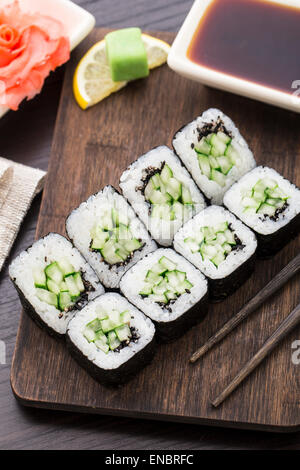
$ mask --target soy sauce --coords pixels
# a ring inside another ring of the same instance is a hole
[[[289,93],[296,91],[292,87],[293,82],[300,80],[300,8],[292,7],[264,0],[214,0],[207,9],[198,26],[188,50],[188,58],[193,61],[205,67]]]

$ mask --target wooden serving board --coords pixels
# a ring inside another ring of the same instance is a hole
[[[189,356],[299,252],[300,242],[299,238],[292,241],[272,260],[257,262],[255,272],[247,283],[223,303],[210,305],[208,315],[203,323],[172,344],[158,346],[155,360],[125,386],[115,390],[105,388],[92,379],[69,355],[63,343],[51,338],[22,313],[17,339],[11,374],[12,390],[23,405],[48,408],[134,417],[276,431],[295,431],[300,429],[300,366],[292,363],[292,343],[300,338],[300,328],[296,329],[223,405],[214,410],[209,401],[215,397],[299,302],[299,276],[295,278],[216,348],[194,365],[188,363]],[[41,237],[53,230],[65,235],[65,218],[78,204],[107,184],[117,185],[121,172],[136,158],[153,147],[162,144],[171,145],[171,139],[176,130],[210,107],[218,107],[232,117],[253,150],[258,163],[273,167],[296,184],[300,185],[300,161],[299,116],[270,106],[202,86],[197,83],[181,78],[165,66],[151,72],[149,78],[132,83],[121,91],[85,112],[76,105],[72,95],[72,78],[75,67],[83,53],[97,40],[102,39],[106,31],[97,29],[75,52],[67,69],[60,104],[47,180],[44,192],[36,236]],[[174,33],[156,33],[162,39],[172,43]]]

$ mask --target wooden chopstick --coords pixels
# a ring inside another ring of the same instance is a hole
[[[217,408],[238,386],[267,356],[288,334],[290,332],[300,323],[300,303],[280,325],[274,333],[267,340],[262,347],[246,364],[230,383],[218,397],[212,401],[212,405]]]
[[[238,325],[260,306],[265,301],[272,295],[278,291],[284,284],[300,271],[300,253],[286,266],[257,294],[235,315],[201,347],[193,353],[189,361],[193,363],[195,362],[215,345],[221,341],[225,337]]]

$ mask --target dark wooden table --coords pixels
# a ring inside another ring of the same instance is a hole
[[[19,317],[20,307],[17,294],[9,280],[7,266],[11,259],[33,241],[41,198],[37,196],[23,224],[14,246],[10,257],[0,275],[0,339],[6,343],[6,365],[0,365],[0,449],[108,449],[112,450],[133,449],[182,449],[186,450],[211,449],[300,449],[300,434],[271,434],[148,421],[142,421],[30,409],[19,406],[12,394],[9,381],[10,369]],[[63,68],[48,80],[42,94],[31,102],[24,104],[19,112],[8,114],[0,123],[0,154],[7,158],[46,170],[49,156],[63,73]],[[121,27],[137,25],[144,29],[153,30],[177,31],[193,1],[190,0],[95,0],[75,0],[96,16],[98,26],[113,27]]]

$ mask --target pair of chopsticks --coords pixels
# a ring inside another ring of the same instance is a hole
[[[286,266],[255,296],[215,334],[199,349],[190,357],[190,362],[195,362],[230,333],[238,325],[275,293],[295,275],[300,271],[300,253]],[[277,329],[267,340],[261,348],[245,365],[218,397],[211,402],[214,407],[218,407],[241,383],[268,355],[300,322],[300,303],[280,325]]]

